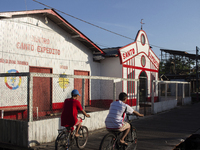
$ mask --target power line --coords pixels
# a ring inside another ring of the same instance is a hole
[[[136,39],[131,38],[115,32],[109,30],[94,24],[79,18],[64,12],[52,7],[40,2],[36,0],[33,0],[33,1],[42,5],[51,9],[53,9],[57,11],[73,18],[88,24],[103,30],[119,36],[126,38],[130,40],[136,41],[134,40]],[[151,44],[147,44],[150,46],[156,47],[161,49],[165,49],[162,47]],[[142,41],[138,41],[136,42],[140,42]]]
[[[133,40],[135,40],[131,38],[117,33],[104,28],[97,25],[91,23],[82,19],[76,17],[72,15],[68,14],[64,12],[54,8],[42,3],[35,0],[32,0],[42,5],[50,8],[62,13],[76,19],[91,25],[106,31],[117,35],[120,36],[121,36],[128,39]]]

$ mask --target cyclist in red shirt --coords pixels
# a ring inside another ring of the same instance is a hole
[[[77,100],[80,95],[78,91],[79,90],[74,89],[71,93],[71,95],[72,97],[68,99],[65,99],[63,107],[63,110],[61,116],[61,126],[70,127],[76,126],[76,131],[75,136],[77,137],[79,136],[78,132],[81,126],[82,121],[81,118],[77,118],[78,112],[79,111],[81,111],[86,117],[90,117],[90,115],[85,112],[82,107],[79,101]]]

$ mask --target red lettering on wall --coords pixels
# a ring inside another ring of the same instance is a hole
[[[25,50],[34,51],[34,46],[30,44],[25,43],[21,42],[23,43],[17,42],[16,47],[19,49]]]
[[[37,47],[37,52],[45,53],[49,54],[60,55],[60,50],[46,47],[38,46]],[[17,43],[16,45],[17,49],[18,49],[30,51],[34,51],[34,45],[26,43],[20,42],[22,43],[18,42]]]
[[[151,53],[149,50],[149,59],[154,63],[157,68],[158,68],[159,64],[158,62]]]
[[[126,58],[131,56],[135,54],[135,52],[134,48],[130,50],[126,52],[125,51],[122,55],[124,60],[125,58],[126,60]]]
[[[50,40],[42,37],[32,36],[32,41],[35,42],[45,44],[50,44]]]
[[[45,53],[49,54],[60,55],[60,50],[57,49],[53,49],[51,48],[38,46],[37,49],[38,52]]]
[[[11,60],[0,58],[0,63],[4,63],[15,64],[24,65],[28,65],[28,62],[24,61],[20,61],[16,60],[18,61],[14,60]]]

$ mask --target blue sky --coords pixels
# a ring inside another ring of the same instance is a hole
[[[141,26],[140,22],[142,18],[144,23],[143,29],[147,34],[149,42],[156,55],[160,58],[160,48],[186,51],[189,53],[196,54],[196,46],[200,47],[200,0],[36,0],[71,15],[91,23],[112,31],[130,38],[134,39]],[[102,48],[124,46],[134,41],[105,31],[58,12],[63,17],[74,26],[78,29],[100,47]],[[13,11],[44,9],[44,6],[31,0],[0,0],[0,12]]]

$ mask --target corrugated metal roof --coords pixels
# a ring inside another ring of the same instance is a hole
[[[195,61],[196,57],[196,54],[190,54],[184,51],[175,50],[163,49],[159,49],[162,51],[166,53],[168,53],[174,55],[178,55],[187,57],[191,59],[194,59]],[[198,56],[198,59],[200,59],[200,56]]]

